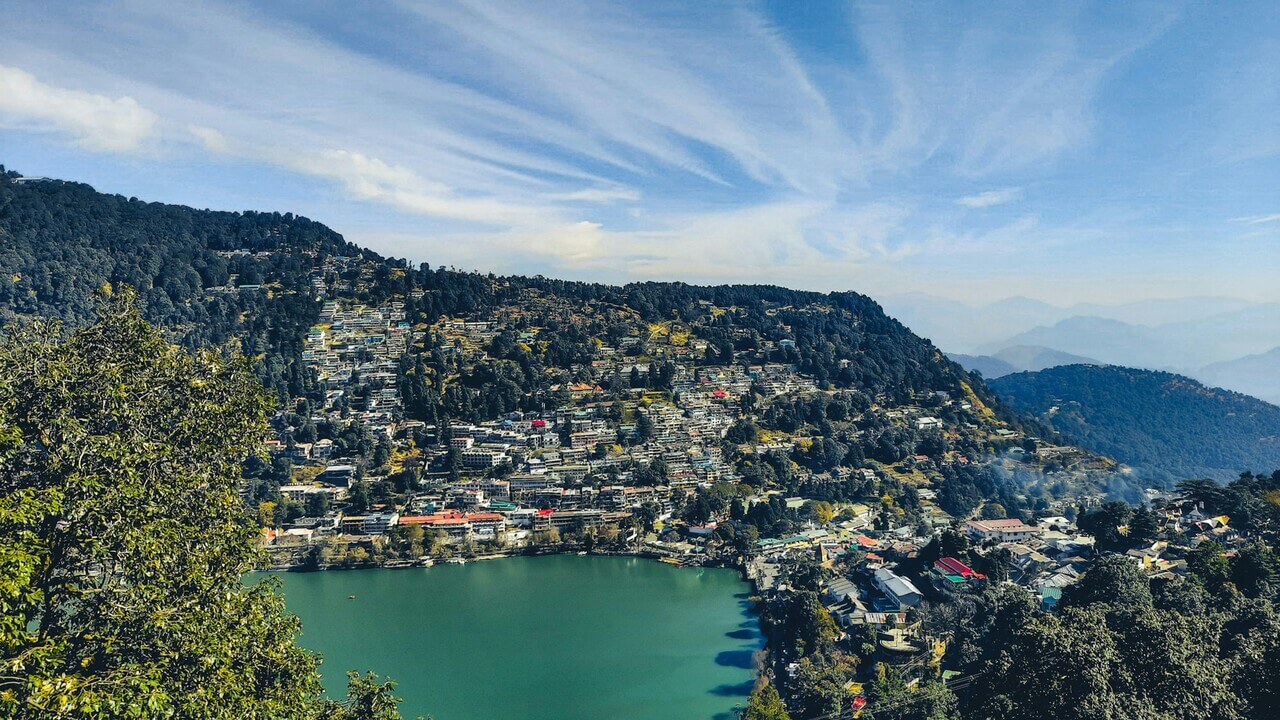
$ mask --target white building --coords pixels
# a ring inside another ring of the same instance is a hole
[[[1001,519],[997,520],[972,520],[967,522],[967,531],[970,536],[979,540],[996,539],[1002,542],[1019,542],[1039,536],[1044,531],[1038,527],[1028,525],[1017,519]]]

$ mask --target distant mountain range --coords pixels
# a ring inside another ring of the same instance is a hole
[[[879,298],[884,308],[914,331],[953,351],[974,354],[989,354],[990,350],[1018,344],[1041,344],[1033,342],[1013,342],[1014,336],[1039,327],[1052,326],[1070,318],[1089,317],[1116,321],[1125,324],[1151,327],[1173,323],[1192,322],[1246,311],[1258,304],[1233,298],[1197,297],[1162,300],[1149,300],[1112,306],[1088,303],[1062,307],[1019,296],[984,305],[976,305],[924,293],[910,293]],[[1056,348],[1089,356],[1094,353],[1064,348]]]
[[[991,354],[1008,346],[1035,345],[1095,358],[1103,362],[1149,368],[1193,371],[1211,364],[1267,352],[1280,346],[1280,304],[1267,304],[1201,319],[1151,326],[1137,325],[1105,318],[1083,316],[1066,319],[1051,326],[1036,327],[1003,340],[980,347],[980,354]]]
[[[1280,346],[1268,352],[1244,357],[1234,360],[1210,364],[1196,373],[1196,377],[1211,385],[1234,388],[1273,403],[1280,405]]]
[[[1094,364],[1109,364],[1175,372],[1272,402],[1280,400],[1280,303],[1256,303],[1224,298],[1195,298],[1147,301],[1117,306],[1082,304],[1063,309],[1021,296],[979,307],[921,294],[890,297],[883,304],[910,327],[952,351],[950,355],[967,368],[978,370],[989,378],[1091,359]],[[1025,348],[1036,348],[1042,359],[1018,361],[1029,352]],[[1055,352],[1077,357],[1053,359]]]
[[[1039,346],[1022,345],[1005,348],[991,355],[971,355],[948,353],[949,357],[971,371],[978,371],[986,378],[991,379],[1018,372],[1037,371],[1057,366],[1075,364],[1101,364],[1092,359]]]
[[[1112,457],[1155,479],[1168,480],[1197,476],[1230,479],[1242,470],[1280,466],[1280,407],[1237,393],[1206,386],[1190,378],[1169,373],[1113,366],[1066,365],[1035,372],[1014,373],[988,382],[1004,402],[1015,409],[1035,416],[1077,445]]]
[[[959,364],[967,370],[979,373],[988,380],[1019,372],[1025,370],[994,356],[960,354],[956,353],[947,353],[948,357]]]

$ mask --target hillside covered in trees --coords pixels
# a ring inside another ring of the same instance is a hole
[[[1280,693],[1273,677],[1280,668],[1280,615],[1275,604],[1280,583],[1275,547],[1280,511],[1280,470],[1264,476],[1246,473],[1224,487],[1204,480],[1180,484],[1183,495],[1213,514],[1229,514],[1248,540],[1229,550],[1213,540],[1182,552],[1185,572],[1154,574],[1119,552],[1098,556],[1079,582],[1067,587],[1053,611],[1039,607],[1013,585],[995,583],[980,593],[958,596],[927,610],[925,623],[955,633],[946,653],[959,672],[982,678],[969,689],[957,694],[956,707],[929,716],[920,711],[898,715],[876,713],[876,717],[1000,718],[1147,719],[1217,718],[1225,720],[1274,718],[1280,710]],[[1129,535],[1127,545],[1150,543]]]
[[[271,430],[279,446],[268,463],[249,462],[247,502],[277,508],[267,519],[278,523],[301,511],[278,494],[312,458],[295,458],[297,447],[328,442],[331,454],[377,479],[369,488],[375,502],[392,502],[426,474],[454,476],[449,457],[422,452],[431,442],[426,428],[505,421],[524,413],[556,420],[558,411],[590,405],[577,430],[597,424],[609,427],[592,458],[618,470],[591,478],[591,483],[612,483],[618,474],[652,486],[666,479],[650,455],[687,452],[688,433],[671,428],[701,424],[712,433],[692,443],[698,466],[682,461],[672,473],[706,471],[763,488],[829,500],[894,498],[898,522],[919,522],[924,517],[913,488],[932,486],[943,510],[963,517],[991,498],[1012,513],[1100,487],[1088,457],[1051,478],[1035,460],[996,470],[991,462],[1040,438],[1055,442],[1052,430],[1004,407],[987,386],[858,292],[819,293],[756,285],[694,286],[677,282],[641,282],[620,286],[532,277],[489,275],[390,259],[352,245],[321,224],[287,214],[214,212],[99,193],[87,185],[0,173],[0,326],[17,326],[41,316],[82,323],[101,296],[132,286],[145,317],[187,348],[244,352],[277,402]],[[775,534],[795,529],[796,521],[777,509],[760,524]],[[575,421],[557,422],[562,441],[572,441]],[[394,456],[395,442],[413,446],[414,457]],[[666,427],[656,439],[653,424],[667,413]]]
[[[406,297],[410,321],[421,323],[507,306],[532,291],[567,302],[624,309],[648,323],[699,317],[708,305],[737,308],[705,324],[700,335],[712,345],[712,356],[731,363],[732,353],[770,339],[789,341],[773,354],[815,378],[820,387],[851,388],[905,398],[914,393],[945,389],[961,394],[966,384],[987,404],[997,404],[989,391],[933,346],[890,317],[872,299],[854,292],[823,294],[769,286],[692,286],[681,283],[637,283],[619,286],[524,277],[497,277],[426,266],[417,267],[358,248],[324,225],[292,214],[199,210],[100,193],[85,184],[52,180],[26,181],[0,167],[0,326],[41,316],[81,323],[92,314],[95,298],[124,283],[137,290],[146,318],[168,329],[189,348],[231,345],[258,361],[259,374],[280,396],[305,394],[308,383],[297,362],[306,330],[319,320],[320,305],[309,292],[316,268],[329,256],[357,256],[376,268],[369,283],[349,283],[348,300],[374,303],[391,296]],[[561,327],[546,365],[568,365],[577,360],[590,336],[580,327]],[[592,330],[607,333],[611,328],[599,317],[583,317]]]
[[[360,250],[320,223],[288,214],[213,212],[99,193],[86,184],[58,181],[23,182],[0,166],[0,327],[46,317],[81,324],[92,316],[96,300],[125,284],[135,289],[147,319],[168,329],[173,337],[189,348],[229,346],[255,360],[259,376],[281,396],[307,391],[309,379],[297,360],[305,332],[319,314],[319,304],[309,295],[311,266],[325,256],[358,254]]]
[[[1185,376],[1116,366],[1068,365],[1031,373],[1019,373],[992,380],[990,384],[1008,404],[1045,422],[1072,442],[1125,463],[1159,480],[1206,476],[1224,480],[1235,476],[1240,468],[1261,469],[1280,465],[1280,407],[1240,394],[1203,385]]]

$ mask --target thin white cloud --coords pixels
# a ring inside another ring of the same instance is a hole
[[[1248,224],[1253,225],[1270,223],[1275,222],[1280,222],[1280,213],[1270,214],[1247,216],[1232,218],[1229,222]]]
[[[969,208],[980,209],[1010,203],[1020,198],[1022,193],[1021,188],[1014,187],[997,190],[991,190],[968,196],[962,197],[956,200],[956,204]]]
[[[452,264],[517,273],[541,272],[557,275],[586,275],[618,281],[675,279],[697,282],[730,282],[746,278],[803,287],[845,288],[870,265],[896,262],[909,254],[892,240],[910,219],[910,209],[883,202],[835,211],[830,205],[799,198],[718,211],[668,214],[646,218],[641,229],[620,229],[593,222],[564,223],[544,230],[466,233],[416,242],[430,242]],[[409,235],[372,235],[373,240],[401,251],[416,241]]]
[[[36,131],[55,131],[72,135],[80,145],[93,150],[116,152],[138,151],[146,141],[154,136],[158,117],[131,97],[112,97],[45,84],[29,73],[18,68],[0,65],[0,125]]]
[[[220,130],[197,124],[192,124],[187,127],[188,132],[197,139],[204,148],[210,152],[217,153],[228,153],[232,151],[230,141]]]
[[[643,195],[637,189],[625,187],[605,187],[603,188],[590,188],[560,193],[547,194],[546,198],[555,201],[593,203],[638,202]]]
[[[357,199],[378,201],[390,204],[412,213],[493,225],[526,226],[546,223],[550,218],[544,210],[507,203],[489,198],[460,196],[447,186],[424,179],[411,169],[387,163],[381,159],[346,150],[327,149],[287,161],[290,167],[307,174],[339,181],[348,192]]]
[[[284,151],[232,138],[216,128],[190,123],[185,130],[210,153],[262,160],[312,176],[338,181],[353,199],[382,202],[414,214],[510,227],[546,224],[555,218],[549,209],[506,202],[489,197],[466,196],[439,182],[429,181],[414,171],[358,152],[338,149]],[[161,118],[130,97],[117,98],[61,88],[43,82],[22,69],[0,66],[0,118],[29,124],[21,127],[39,130],[56,129],[74,136],[83,146],[97,150],[127,152],[139,150],[147,140],[157,136]]]
[[[930,162],[945,162],[963,176],[978,177],[1041,165],[1090,142],[1095,121],[1094,101],[1110,69],[1163,32],[1171,21],[1170,13],[1135,11],[1105,35],[1085,41],[1074,32],[1073,9],[987,5],[978,14],[947,5],[927,11],[909,3],[858,3],[854,27],[875,75],[854,83],[858,107],[871,106],[860,131],[864,151],[880,166],[907,171]]]

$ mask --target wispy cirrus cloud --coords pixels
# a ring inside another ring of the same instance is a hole
[[[1177,13],[1163,4],[1100,8],[989,5],[976,9],[871,2],[785,14],[766,4],[649,2],[409,0],[350,8],[233,0],[122,0],[107,7],[13,0],[0,6],[0,25],[8,28],[0,58],[25,84],[18,101],[0,92],[0,128],[44,129],[79,146],[137,155],[128,162],[188,167],[196,182],[161,186],[161,198],[210,205],[194,189],[265,174],[281,181],[283,202],[265,196],[255,205],[310,212],[380,250],[481,269],[526,270],[617,280],[660,277],[777,282],[828,287],[897,282],[909,285],[990,274],[981,258],[1019,258],[1033,274],[1073,239],[1097,255],[1151,251],[1125,223],[1178,224],[1122,214],[1152,197],[1138,194],[1085,234],[1071,221],[1096,209],[1099,195],[1124,195],[1136,166],[1165,180],[1194,170],[1150,167],[1163,148],[1142,147],[1114,161],[1133,142],[1107,143],[1108,92],[1130,66],[1154,54]],[[1254,92],[1241,135],[1264,161],[1274,135],[1255,128],[1275,113],[1274,93]],[[1127,79],[1122,106],[1167,64]],[[1229,218],[1249,212],[1257,202],[1204,214]],[[1269,63],[1259,60],[1247,80],[1267,83]],[[1271,215],[1239,219],[1270,228]],[[942,269],[921,272],[931,257]]]
[[[927,11],[912,3],[857,3],[855,30],[878,82],[860,83],[861,94],[880,108],[866,119],[867,153],[888,167],[908,169],[931,163],[943,163],[962,176],[979,177],[1043,165],[1090,142],[1095,125],[1096,99],[1109,73],[1124,60],[1159,37],[1178,16],[1172,9],[1137,6],[1113,20],[1112,32],[1083,40],[1077,11],[1067,7],[990,5],[977,9],[935,5]]]
[[[1280,213],[1268,214],[1235,217],[1229,221],[1233,223],[1240,223],[1252,225],[1267,224],[1267,223],[1280,222]]]
[[[596,203],[636,202],[643,196],[639,190],[627,187],[597,187],[550,194],[546,196],[548,200],[569,202]]]
[[[954,203],[965,207],[977,209],[986,208],[1009,203],[1019,199],[1022,194],[1022,189],[1015,187],[981,192],[976,194],[958,198]]]
[[[635,202],[645,194],[637,186],[672,173],[726,190],[745,181],[757,192],[791,186],[831,193],[845,171],[838,125],[788,49],[754,13],[726,6],[719,11],[730,27],[720,38],[692,34],[679,27],[651,27],[624,5],[596,13],[594,6],[552,17],[525,8],[462,3],[401,6],[397,28],[410,34],[385,38],[413,57],[412,67],[352,49],[294,19],[276,17],[249,7],[128,0],[109,11],[68,14],[59,27],[60,75],[92,74],[112,84],[132,86],[199,147],[211,154],[263,162],[337,182],[353,200],[386,204],[405,212],[490,225],[573,222],[574,207]],[[105,35],[138,48],[137,61],[149,54],[166,61],[119,64],[101,40]],[[471,67],[503,67],[501,74],[454,73],[446,56]],[[217,73],[209,74],[206,58],[220,57]],[[29,28],[36,37],[50,30],[43,25]],[[185,77],[203,77],[199,87],[186,83]],[[442,38],[439,44],[417,42],[421,38]]]
[[[413,213],[490,225],[509,226],[524,226],[544,224],[551,219],[548,210],[505,202],[489,197],[461,197],[450,186],[428,180],[409,168],[390,164],[381,159],[346,150],[326,149],[285,161],[292,167],[310,175],[337,180],[356,198],[386,203]]]
[[[792,189],[830,191],[849,167],[854,151],[828,106],[786,44],[754,12],[729,6],[705,6],[696,12],[673,12],[671,22],[655,23],[628,4],[566,3],[553,14],[538,12],[536,3],[497,4],[465,1],[450,3],[402,3],[422,20],[426,33],[456,39],[445,51],[475,65],[504,67],[504,73],[486,79],[496,96],[537,113],[562,120],[583,133],[582,139],[628,159],[642,175],[658,168],[688,172],[713,183],[730,183],[740,173],[757,183],[784,185]],[[721,32],[704,33],[693,30],[699,14],[713,16]]]

